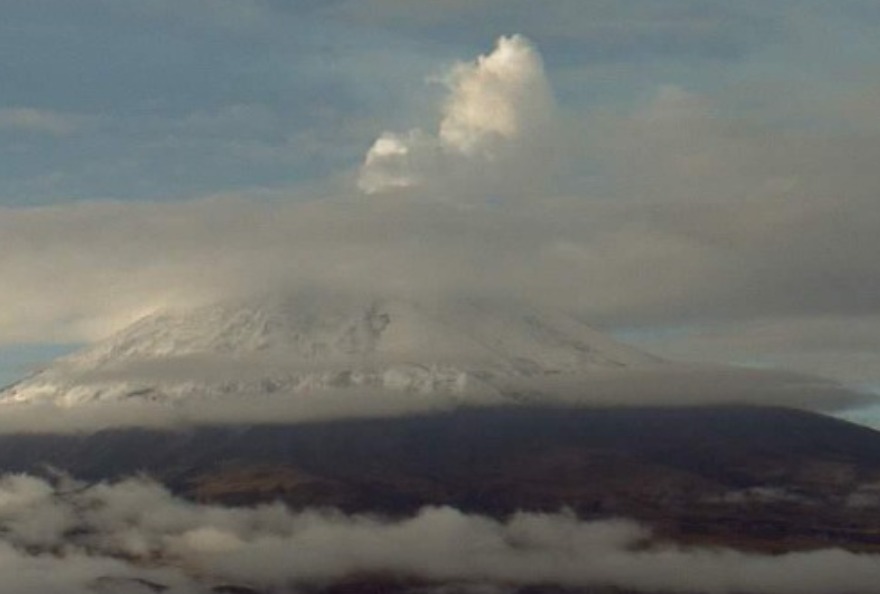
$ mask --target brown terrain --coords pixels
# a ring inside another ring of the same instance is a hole
[[[880,432],[813,413],[785,409],[732,407],[575,409],[513,407],[463,410],[410,417],[282,425],[203,427],[172,431],[134,429],[104,431],[87,435],[0,435],[0,470],[39,472],[50,465],[92,482],[146,472],[177,493],[199,501],[243,505],[280,499],[293,508],[319,506],[403,516],[427,505],[445,505],[502,518],[518,510],[555,511],[567,507],[583,518],[632,517],[651,525],[660,536],[678,541],[769,551],[837,547],[866,551],[880,550]]]
[[[880,432],[818,414],[780,408],[728,407],[578,409],[516,407],[469,409],[407,417],[281,425],[191,427],[178,430],[117,429],[78,435],[0,435],[0,470],[40,473],[51,467],[88,481],[110,480],[141,473],[154,477],[178,494],[194,500],[235,506],[280,500],[295,509],[318,506],[404,518],[426,505],[445,505],[502,519],[517,511],[557,511],[565,507],[584,519],[619,517],[636,519],[651,527],[658,541],[772,553],[837,547],[857,552],[880,552]],[[466,585],[424,583],[401,576],[361,575],[334,584],[296,590],[315,594],[442,593],[475,592]],[[502,591],[521,594],[628,594],[620,590],[511,585]],[[215,593],[264,594],[241,584],[214,587]]]

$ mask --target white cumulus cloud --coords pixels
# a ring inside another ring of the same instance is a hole
[[[434,188],[442,193],[460,198],[474,192],[475,188],[502,193],[515,187],[510,178],[516,178],[515,172],[529,161],[530,168],[544,165],[533,151],[552,131],[556,109],[551,87],[545,73],[541,56],[527,39],[519,35],[499,38],[494,51],[471,62],[456,65],[444,79],[449,91],[435,132],[416,128],[404,133],[385,132],[375,142],[368,152],[360,172],[359,187],[368,195],[415,187]]]

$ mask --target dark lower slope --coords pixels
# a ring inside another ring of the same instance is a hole
[[[92,482],[144,472],[160,480],[175,491],[200,500],[242,505],[279,498],[294,506],[335,506],[346,510],[406,514],[424,505],[450,505],[469,511],[502,515],[518,510],[556,510],[566,506],[585,517],[620,515],[648,521],[663,534],[680,539],[774,549],[837,545],[866,549],[880,544],[880,432],[815,414],[784,409],[745,407],[573,409],[512,407],[489,409],[470,409],[412,417],[283,425],[200,427],[177,431],[115,430],[86,435],[0,435],[0,471],[38,471],[50,465]]]

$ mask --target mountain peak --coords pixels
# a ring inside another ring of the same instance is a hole
[[[476,393],[513,394],[519,379],[547,376],[574,375],[600,369],[645,366],[660,360],[620,344],[570,316],[515,304],[465,298],[433,302],[383,298],[359,299],[340,294],[315,292],[281,295],[222,303],[186,310],[160,312],[144,318],[103,341],[60,360],[42,372],[6,390],[1,397],[7,401],[51,401],[72,404],[89,401],[140,398],[167,400],[220,393],[313,392],[326,389],[365,388],[421,393],[444,393],[463,398]]]

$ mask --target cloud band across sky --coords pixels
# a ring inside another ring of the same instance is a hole
[[[861,2],[844,2],[833,16],[814,3],[742,4],[735,8],[711,2],[698,11],[689,4],[563,2],[539,15],[520,2],[505,13],[506,32],[491,22],[491,1],[437,11],[376,2],[299,3],[288,11],[269,3],[211,3],[193,0],[144,9],[122,2],[106,15],[118,26],[111,30],[82,12],[58,11],[68,22],[59,29],[26,2],[10,5],[10,22],[28,23],[3,38],[25,49],[44,80],[67,83],[66,93],[42,90],[13,58],[4,67],[14,84],[0,102],[0,140],[6,164],[0,213],[0,344],[78,342],[101,337],[155,308],[199,303],[229,292],[313,285],[432,294],[453,291],[512,297],[564,308],[604,328],[638,329],[658,354],[815,370],[860,386],[880,382],[877,335],[880,276],[876,271],[880,141],[871,76],[877,15]],[[116,38],[146,22],[162,32],[166,49],[192,58],[163,69],[168,54]],[[849,48],[834,56],[817,54],[799,43],[808,33]],[[113,61],[99,63],[92,39],[120,45]],[[306,187],[281,174],[320,161]],[[83,39],[80,53],[49,51],[47,31],[56,45]],[[103,75],[89,87],[61,71],[78,72],[85,81],[91,64]],[[69,55],[79,61],[62,70],[50,57]],[[157,84],[147,88],[131,72],[150,72]],[[349,40],[320,51],[316,30],[332,41]],[[383,18],[400,26],[390,41],[384,36]],[[40,155],[56,159],[52,172],[36,165]],[[454,33],[448,24],[459,15],[470,24]],[[128,143],[107,152],[111,137]]]

